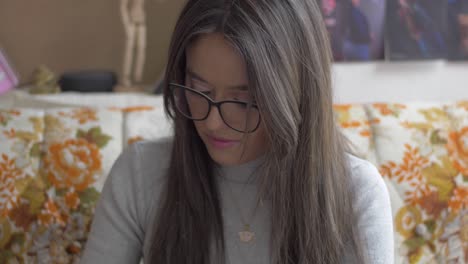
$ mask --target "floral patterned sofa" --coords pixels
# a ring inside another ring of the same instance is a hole
[[[150,140],[171,135],[171,126],[163,112],[161,98],[155,96],[117,95],[81,95],[73,94],[36,97],[20,96],[7,101],[0,99],[0,263],[77,263],[85,245],[96,202],[111,165],[125,146],[139,140]],[[357,154],[373,162],[379,169],[386,183],[391,197],[395,234],[395,263],[467,263],[468,253],[468,102],[453,103],[411,103],[405,104],[383,103],[335,106],[337,121],[353,144]]]

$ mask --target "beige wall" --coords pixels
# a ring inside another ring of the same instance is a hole
[[[124,42],[124,33],[119,12],[119,0],[0,0],[0,45],[4,50],[19,74],[22,82],[28,81],[33,70],[40,64],[45,64],[58,73],[70,70],[93,69],[108,69],[121,73]],[[150,84],[159,77],[167,57],[167,50],[171,33],[178,14],[185,0],[146,0],[148,29],[147,58],[144,76],[144,84]]]

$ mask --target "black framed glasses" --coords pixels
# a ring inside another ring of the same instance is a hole
[[[257,104],[233,100],[229,100],[216,102],[205,94],[192,88],[174,83],[169,83],[172,99],[177,110],[182,116],[195,121],[202,121],[207,119],[213,106],[217,108],[224,123],[233,130],[243,133],[251,133],[258,129],[261,119]]]

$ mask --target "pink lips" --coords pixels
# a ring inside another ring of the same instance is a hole
[[[218,148],[222,149],[231,147],[237,143],[239,141],[228,140],[214,137],[210,136],[207,136],[210,143],[210,144],[216,148]]]

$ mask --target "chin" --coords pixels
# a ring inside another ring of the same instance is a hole
[[[238,165],[240,162],[240,160],[233,157],[237,157],[237,155],[235,155],[235,151],[213,149],[207,146],[207,149],[210,156],[212,160],[220,165],[225,166],[229,166]]]

